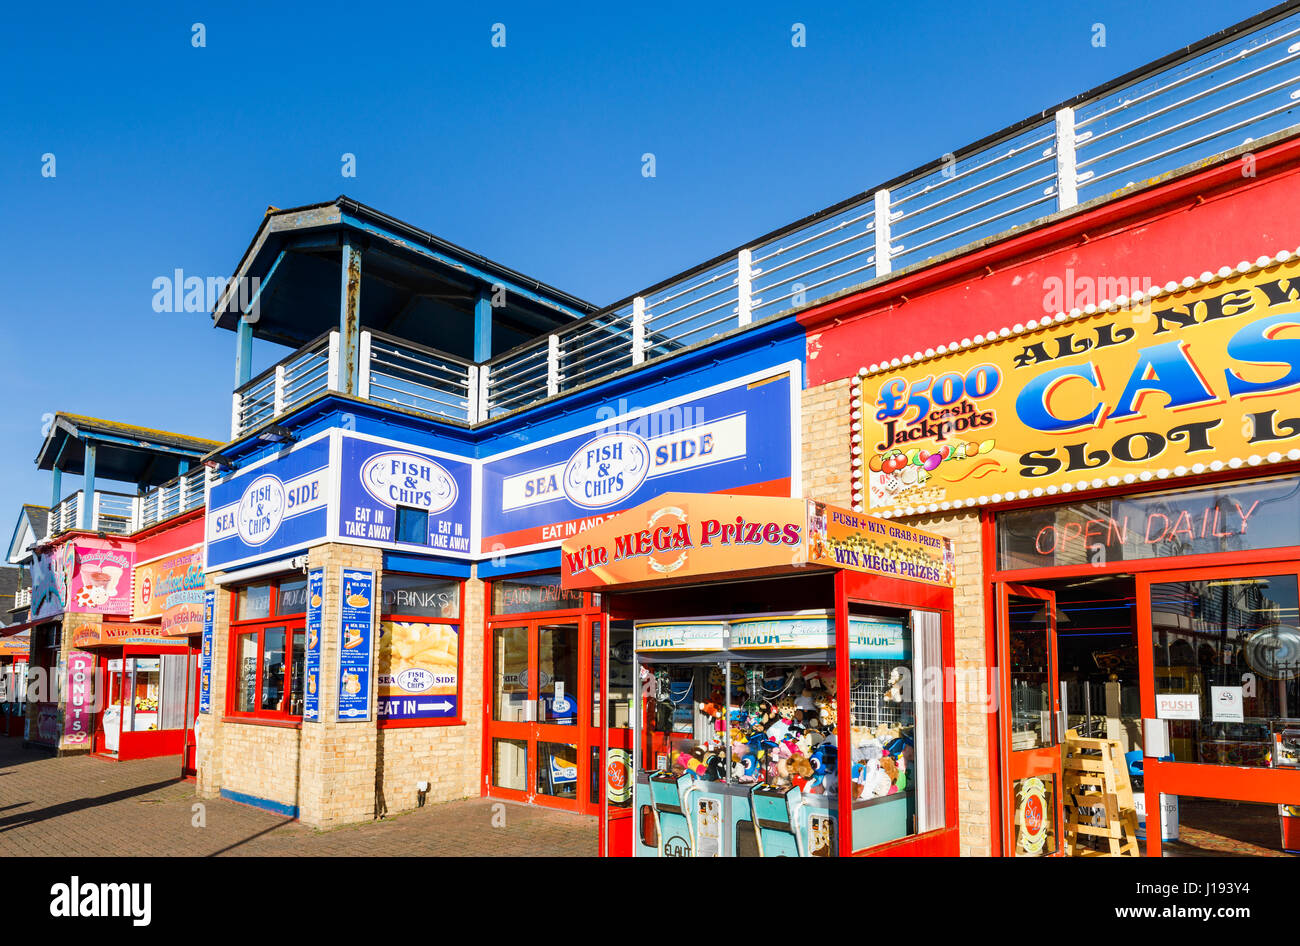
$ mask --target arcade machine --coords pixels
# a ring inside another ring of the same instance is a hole
[[[855,838],[884,841],[904,837],[916,818],[916,782],[910,777],[916,763],[917,707],[911,691],[913,637],[906,612],[850,616],[849,685],[850,750],[840,752],[834,614],[828,610],[635,624],[636,674],[641,683],[641,709],[634,737],[635,779],[632,804],[637,813],[635,856],[834,856],[837,852],[838,794],[849,790]]]

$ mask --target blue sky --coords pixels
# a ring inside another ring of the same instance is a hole
[[[215,3],[11,5],[0,45],[0,209],[0,335],[6,356],[0,382],[0,515],[16,516],[19,502],[49,502],[50,475],[34,470],[44,415],[59,409],[220,439],[228,433],[235,339],[199,314],[156,314],[152,280],[180,268],[188,275],[229,276],[269,204],[287,208],[345,194],[598,304],[611,302],[751,238],[937,157],[1260,11],[1261,5],[1223,0],[1106,0],[1024,3],[803,3],[586,5],[397,3],[284,5]],[[793,23],[806,24],[807,47],[791,46]],[[641,155],[656,155],[657,177],[641,176]],[[356,155],[357,177],[340,175],[344,152]],[[192,23],[205,24],[206,48],[192,46]],[[505,48],[491,46],[493,23],[505,24]],[[56,177],[42,177],[42,154],[54,154]],[[1105,48],[1091,44],[1095,23],[1105,24]]]

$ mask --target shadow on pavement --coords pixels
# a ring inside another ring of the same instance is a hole
[[[146,785],[136,786],[101,796],[75,799],[33,811],[0,818],[0,833],[19,827],[33,824],[63,815],[125,800],[150,793],[175,784],[183,780],[178,777]]]

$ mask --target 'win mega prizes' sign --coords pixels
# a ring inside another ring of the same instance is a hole
[[[1234,274],[1202,287],[1161,293],[1145,305],[1058,320],[1032,331],[870,375],[862,379],[862,454],[867,472],[868,509],[898,514],[984,504],[1162,478],[1219,461],[1230,466],[1284,459],[1300,446],[1300,262],[1292,260],[1244,275]]]

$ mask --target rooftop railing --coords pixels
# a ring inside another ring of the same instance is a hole
[[[86,501],[84,490],[79,490],[63,499],[50,510],[46,540],[66,531],[83,529],[110,534],[130,534],[204,506],[206,502],[206,488],[215,475],[204,466],[198,466],[155,488],[136,494],[95,490],[87,524],[83,525],[82,510]]]
[[[371,400],[473,424],[504,415],[790,310],[805,307],[904,268],[915,268],[1086,202],[1107,199],[1129,186],[1149,182],[1267,136],[1296,130],[1300,93],[1300,12],[1294,4],[1138,71],[879,187],[850,199],[480,365],[375,333],[362,333],[360,392]],[[237,390],[232,418],[232,440],[318,392],[337,389],[337,333],[330,333]]]

